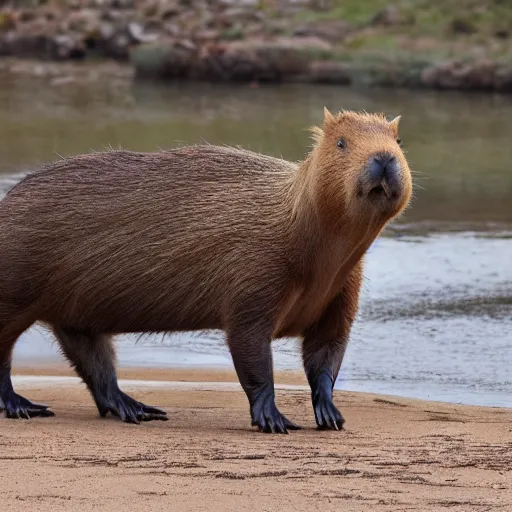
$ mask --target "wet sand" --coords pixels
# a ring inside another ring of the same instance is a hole
[[[335,391],[335,399],[348,421],[344,432],[316,432],[310,400],[303,376],[296,372],[280,372],[276,381],[290,387],[277,390],[278,405],[288,417],[304,426],[303,430],[280,436],[263,435],[250,427],[247,402],[238,385],[221,384],[235,381],[232,371],[121,369],[123,389],[144,402],[166,408],[170,421],[128,426],[114,419],[100,419],[84,386],[64,377],[73,375],[66,367],[45,367],[32,370],[17,368],[15,382],[17,390],[29,398],[49,404],[57,415],[53,418],[20,421],[0,419],[0,494],[3,510],[16,511],[100,510],[207,511],[367,511],[444,510],[457,511],[512,510],[512,410],[453,405],[368,394]],[[60,375],[52,384],[38,379],[36,375]]]

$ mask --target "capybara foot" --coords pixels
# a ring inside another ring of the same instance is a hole
[[[275,404],[274,395],[268,392],[264,392],[257,397],[251,410],[252,422],[252,426],[257,426],[260,431],[267,433],[275,433],[288,434],[288,430],[299,430],[301,427],[293,423],[280,413]]]
[[[312,398],[315,417],[318,429],[342,430],[345,421],[341,414],[332,401],[332,380],[327,372],[322,372],[315,381],[312,387]]]
[[[55,415],[46,405],[33,403],[12,391],[3,398],[3,406],[0,407],[0,410],[5,410],[7,418],[18,419],[28,419],[39,416],[44,417],[50,417]]]
[[[315,417],[318,428],[324,430],[328,429],[335,430],[343,430],[343,425],[345,421],[341,414],[330,399],[324,398],[322,397],[314,403],[314,409]]]
[[[166,412],[155,407],[149,406],[135,400],[126,394],[119,390],[115,394],[111,399],[108,406],[102,407],[100,409],[100,414],[103,418],[109,412],[115,416],[119,417],[124,422],[138,424],[142,421],[146,421],[159,420],[166,421],[168,420]]]

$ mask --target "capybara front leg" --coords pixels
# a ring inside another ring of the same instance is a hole
[[[0,411],[4,411],[8,418],[19,419],[17,418],[28,419],[38,416],[45,417],[54,416],[54,413],[46,405],[33,403],[27,399],[15,393],[13,387],[11,377],[11,366],[12,350],[17,339],[24,329],[14,329],[8,326],[0,327]]]
[[[303,355],[305,371],[311,388],[314,413],[316,422],[319,429],[330,429],[341,430],[343,427],[344,419],[339,411],[333,403],[333,389],[341,364],[345,350],[345,344],[342,342],[332,342],[328,345],[321,347],[315,347],[312,338],[306,337],[303,344]]]
[[[275,404],[275,397],[270,336],[263,330],[256,327],[246,327],[239,325],[229,331],[228,336],[228,342],[237,374],[241,384],[249,400],[252,425],[257,426],[260,431],[267,433],[288,433],[288,430],[296,430],[300,428],[280,413]]]
[[[334,429],[339,430],[343,429],[344,420],[341,414],[333,402],[333,390],[343,359],[348,341],[351,327],[357,313],[360,287],[362,278],[362,262],[359,262],[354,268],[349,276],[341,293],[331,302],[318,322],[304,333],[304,338],[302,350],[304,367],[312,393],[312,399],[316,422],[319,429]]]
[[[94,399],[100,414],[103,417],[110,413],[118,417],[124,422],[137,424],[142,421],[159,420],[168,420],[165,412],[155,407],[149,406],[135,400],[120,390],[115,370],[115,354],[111,336],[93,334],[89,332],[66,328],[54,328],[55,334],[64,353],[86,385]]]

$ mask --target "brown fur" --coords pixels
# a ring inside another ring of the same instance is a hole
[[[297,164],[231,147],[198,146],[157,153],[115,151],[83,155],[56,161],[24,179],[0,202],[0,360],[6,360],[17,337],[36,320],[56,328],[71,328],[95,338],[121,333],[224,329],[244,388],[261,379],[262,364],[271,382],[272,370],[266,354],[260,355],[261,341],[284,336],[303,336],[305,364],[321,367],[333,359],[332,377],[336,377],[342,357],[329,358],[330,345],[345,346],[358,305],[363,255],[387,222],[405,208],[411,195],[411,178],[405,157],[396,142],[398,121],[390,123],[382,116],[345,112],[335,116],[326,111],[323,129],[314,128],[314,148],[304,161]],[[393,204],[374,202],[360,196],[358,181],[369,157],[380,150],[394,154],[400,163],[403,194]],[[335,144],[342,136],[348,145],[343,152]]]

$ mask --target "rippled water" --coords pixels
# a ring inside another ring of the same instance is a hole
[[[16,174],[57,156],[102,149],[109,146],[140,150],[172,147],[177,144],[202,142],[240,144],[248,148],[296,160],[303,157],[310,143],[305,128],[321,121],[322,107],[383,111],[390,115],[402,114],[401,135],[416,176],[415,200],[408,213],[376,242],[368,254],[361,308],[337,387],[459,402],[512,406],[512,164],[512,98],[505,97],[380,90],[354,91],[346,88],[294,86],[252,88],[202,85],[138,86],[118,80],[84,86],[71,84],[54,87],[29,79],[1,79],[0,84],[0,188],[7,189]],[[130,337],[119,338],[120,365],[232,365],[221,335],[213,333],[206,335],[178,335],[167,338],[145,336],[137,343]],[[40,327],[25,333],[16,348],[15,362],[58,357]],[[295,339],[275,343],[275,366],[300,367],[300,360]]]

